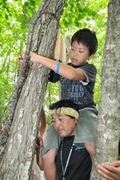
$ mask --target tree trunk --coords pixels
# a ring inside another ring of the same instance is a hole
[[[120,1],[118,0],[112,0],[109,2],[108,11],[108,24],[106,41],[105,45],[104,58],[104,62],[102,76],[102,94],[100,106],[99,110],[98,123],[98,133],[96,149],[96,154],[94,160],[93,166],[93,170],[91,176],[91,180],[98,180],[104,179],[98,174],[97,169],[97,165],[103,162],[110,162],[114,160],[118,159],[118,144],[120,129],[120,79],[119,81],[120,75],[120,23]]]
[[[35,64],[29,63],[29,51],[31,50],[35,51],[39,54],[52,58],[53,56],[55,41],[58,29],[58,25],[62,12],[63,12],[64,0],[58,0],[60,1],[52,0],[43,0],[42,4],[39,9],[30,26],[26,52],[23,66],[20,72],[20,75],[17,82],[16,86],[9,104],[9,109],[5,127],[2,135],[0,141],[1,158],[2,160],[0,166],[0,180],[26,180],[30,179],[32,163],[35,151],[36,138],[39,122],[39,118],[43,102],[45,89],[47,84],[48,74],[49,70],[40,64]],[[9,139],[7,138],[9,133]]]

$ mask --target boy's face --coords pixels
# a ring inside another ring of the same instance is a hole
[[[72,118],[66,115],[62,115],[54,114],[52,116],[52,121],[55,129],[61,137],[65,137],[74,135],[74,131],[77,123],[77,120],[74,118]]]
[[[79,43],[76,41],[74,41],[71,46],[70,55],[71,62],[74,66],[78,66],[84,64],[88,59],[92,58],[89,54],[89,48],[81,43],[77,44]]]

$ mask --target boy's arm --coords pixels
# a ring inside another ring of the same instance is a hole
[[[80,68],[75,68],[66,64],[62,63],[58,63],[58,61],[55,61],[49,58],[38,55],[36,53],[32,52],[30,52],[30,60],[33,62],[40,63],[45,66],[54,71],[57,71],[58,74],[68,79],[73,80],[82,80],[86,79],[86,77],[82,70],[78,69]],[[22,54],[22,60],[24,57],[24,51]]]
[[[41,56],[34,53],[35,52],[30,52],[30,60],[33,62],[37,62],[42,64],[52,70],[55,71],[58,69],[57,73],[66,78],[72,80],[80,80],[80,79],[82,80],[86,78],[84,72],[77,68],[76,69],[73,67],[63,63],[60,63],[60,61],[58,66],[58,62],[53,60],[46,57]]]
[[[48,81],[49,79],[49,81],[54,83],[60,80],[60,75],[55,73],[53,70],[50,70]],[[58,61],[61,62],[61,60]]]

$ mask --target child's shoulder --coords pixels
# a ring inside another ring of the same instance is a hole
[[[81,64],[78,66],[74,66],[70,63],[72,62],[70,62],[67,64],[75,68],[87,69],[91,69],[95,71],[97,71],[97,69],[95,65],[91,63],[86,62],[82,64]]]
[[[77,67],[82,68],[93,69],[97,69],[95,65],[91,63],[86,62],[86,63],[80,65]]]

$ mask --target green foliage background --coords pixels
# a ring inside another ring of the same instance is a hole
[[[0,123],[5,121],[9,99],[14,88],[14,85],[16,81],[17,77],[18,70],[17,59],[21,51],[25,48],[27,40],[27,36],[29,25],[37,10],[40,5],[40,0],[0,0],[0,30]],[[80,0],[82,1],[74,0],[65,0],[65,5],[63,14],[60,21],[59,27],[61,32],[64,39],[67,35],[71,37],[74,32],[80,28],[86,27],[92,30],[96,31],[97,37],[98,37],[99,45],[98,50],[95,57],[92,61],[96,66],[98,70],[97,80],[95,88],[95,92],[94,96],[96,104],[99,105],[101,88],[101,71],[103,60],[103,52],[106,33],[107,9],[108,4],[109,0],[98,0],[100,1],[93,0]],[[45,101],[44,103],[46,112],[48,111],[48,107],[50,103],[55,101],[59,99],[59,84],[53,84],[49,83],[47,89]]]

